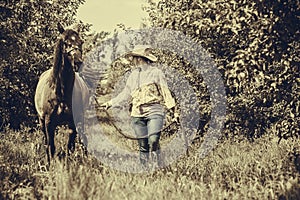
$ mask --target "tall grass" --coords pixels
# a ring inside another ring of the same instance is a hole
[[[238,141],[224,140],[219,146],[204,159],[199,159],[197,153],[200,142],[195,144],[190,148],[188,156],[183,156],[177,161],[165,168],[149,173],[133,174],[117,171],[104,165],[92,155],[84,157],[79,147],[74,154],[64,159],[55,159],[47,170],[43,143],[43,136],[41,131],[25,128],[17,132],[6,128],[0,135],[0,199],[242,199],[300,199],[300,176],[295,167],[292,153],[294,149],[299,149],[300,139],[289,139],[277,144],[278,139],[271,135],[256,140],[252,143],[246,140]],[[64,142],[58,142],[58,151],[64,151]],[[61,130],[56,137],[58,141],[63,139]]]

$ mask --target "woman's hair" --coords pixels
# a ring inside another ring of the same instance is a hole
[[[149,59],[145,57],[141,56],[137,56],[133,55],[133,59],[138,59],[139,58],[143,59],[146,63],[152,63],[154,62]]]

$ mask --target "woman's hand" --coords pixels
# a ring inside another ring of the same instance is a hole
[[[100,107],[107,110],[108,109],[112,106],[112,102],[110,101],[108,101],[100,105]]]
[[[178,123],[179,121],[179,114],[176,112],[174,112],[173,115],[173,121]]]
[[[174,107],[170,109],[171,113],[172,122],[177,122],[178,124],[179,120],[179,114],[175,108],[176,107]]]

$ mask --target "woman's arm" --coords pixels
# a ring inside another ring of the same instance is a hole
[[[131,87],[133,83],[132,82],[133,80],[132,75],[131,73],[127,80],[124,88],[121,93],[120,93],[110,101],[112,106],[115,107],[121,106],[122,105],[130,99],[131,95]]]
[[[173,98],[169,89],[167,83],[165,79],[164,73],[160,70],[158,70],[159,81],[158,85],[159,83],[160,88],[160,92],[163,97],[165,105],[168,109],[170,109],[174,107],[175,107],[176,103],[175,104],[175,99]]]

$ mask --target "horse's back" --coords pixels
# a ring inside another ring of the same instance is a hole
[[[49,98],[53,95],[54,91],[50,88],[50,84],[49,84],[51,76],[51,69],[48,70],[42,73],[40,77],[36,88],[34,100],[35,102],[35,107],[40,118],[41,117],[43,116],[45,111],[45,107],[48,102]]]

